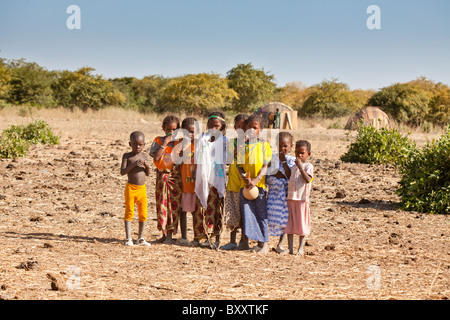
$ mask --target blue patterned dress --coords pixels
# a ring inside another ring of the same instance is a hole
[[[279,179],[274,176],[266,176],[266,183],[269,189],[268,194],[267,205],[268,223],[270,236],[281,236],[288,222],[288,214],[287,197],[289,179]],[[295,165],[295,157],[286,155],[286,159],[288,167],[291,168]],[[279,160],[279,171],[285,175],[285,171],[282,163]],[[278,155],[274,155],[274,157],[278,157]]]

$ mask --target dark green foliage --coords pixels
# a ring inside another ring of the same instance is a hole
[[[378,106],[390,116],[399,121],[412,125],[421,125],[427,117],[430,100],[432,96],[432,93],[416,85],[408,83],[398,83],[387,87],[383,88],[372,96],[369,100],[368,104],[374,106]]]
[[[10,77],[8,93],[6,97],[8,102],[19,104],[27,104],[37,106],[41,106],[50,107],[55,105],[55,103],[51,86],[55,78],[55,74],[39,66],[38,64],[26,62],[23,60],[15,60],[9,63],[8,67],[10,70],[9,75]]]
[[[347,84],[339,82],[335,78],[330,81],[323,81],[319,84],[311,86],[309,89],[308,97],[299,111],[299,115],[307,117],[312,116],[319,116],[329,118],[339,117],[347,115],[363,107],[365,101],[359,95],[351,91]]]
[[[30,145],[33,144],[59,144],[60,136],[54,135],[47,123],[41,120],[37,120],[27,125],[13,125],[7,129],[4,129],[0,137],[0,158],[14,158],[26,156]]]
[[[262,69],[262,70],[255,69],[251,63],[246,64],[239,64],[227,72],[227,78],[229,82],[229,87],[237,93],[237,97],[233,99],[232,106],[232,110],[239,112],[248,112],[254,110],[273,99],[276,87],[275,79],[274,76],[267,73]]]
[[[6,136],[5,134],[0,135],[0,158],[8,158],[12,159],[25,156],[27,155],[30,144],[29,142],[21,138],[17,132],[14,132]]]
[[[402,136],[399,132],[394,129],[390,129],[382,128],[378,130],[372,126],[359,125],[356,141],[350,144],[347,152],[341,156],[341,160],[345,162],[372,164],[389,164],[398,165],[406,160],[415,147],[415,143],[409,140],[406,136]]]
[[[125,98],[121,92],[117,90],[114,90],[112,83],[104,79],[100,76],[91,74],[95,69],[88,67],[84,67],[74,72],[67,71],[59,72],[56,80],[52,85],[55,97],[59,105],[71,108],[78,107],[84,110],[91,109],[98,110],[109,105],[119,105],[125,101]]]
[[[445,133],[438,142],[434,140],[421,149],[414,150],[402,164],[399,169],[402,176],[397,193],[401,198],[401,202],[403,209],[429,213],[446,214],[450,213],[450,125]]]

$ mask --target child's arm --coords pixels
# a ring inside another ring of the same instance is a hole
[[[172,135],[167,135],[169,136],[164,137],[162,145],[160,145],[158,150],[156,152],[153,158],[154,158],[155,161],[159,161],[163,154],[164,154],[165,150],[165,148],[168,144],[168,143],[172,141]]]
[[[148,155],[146,155],[144,163],[143,162],[144,167],[144,171],[147,177],[148,176],[150,175],[150,168],[151,170],[149,163],[150,160]]]
[[[128,161],[128,157],[127,154],[124,154],[122,158],[122,161],[120,173],[121,175],[125,175],[129,173],[137,166],[141,164],[142,164],[143,160],[139,160],[127,166]]]
[[[312,177],[305,172],[303,168],[303,163],[300,158],[297,157],[295,161],[295,163],[299,169],[302,176],[306,183],[310,183],[312,179]]]
[[[266,175],[268,168],[268,164],[264,164],[259,173],[255,178],[251,179],[250,177],[244,178],[245,183],[246,181],[246,186],[247,188],[251,188],[257,185],[257,184],[262,178],[262,177]]]

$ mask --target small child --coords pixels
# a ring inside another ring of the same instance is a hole
[[[244,182],[245,186],[240,190],[240,203],[242,218],[242,229],[243,235],[241,243],[238,249],[245,250],[250,249],[249,244],[249,239],[258,240],[258,245],[250,250],[262,254],[268,253],[268,243],[269,239],[268,232],[267,203],[267,195],[265,181],[265,175],[272,157],[270,143],[259,140],[259,134],[263,126],[264,120],[259,114],[253,114],[248,118],[246,128],[246,134],[248,138],[244,147],[238,150],[238,168],[241,178]],[[252,188],[258,186],[259,194],[255,200],[247,200],[243,195],[243,188]],[[244,159],[242,164],[240,159]]]
[[[240,191],[245,185],[244,181],[240,176],[237,166],[237,152],[238,148],[243,146],[238,146],[238,140],[243,140],[246,138],[241,137],[230,140],[229,144],[234,146],[228,148],[228,157],[233,159],[233,160],[228,169],[228,178],[225,197],[224,216],[224,224],[231,229],[230,238],[230,242],[220,248],[224,250],[232,250],[238,247],[236,239],[237,233],[237,229],[241,228],[240,196]],[[245,134],[246,128],[246,122],[249,116],[245,114],[238,114],[234,120],[234,129],[239,133],[239,129],[242,130],[241,134]],[[229,153],[233,150],[233,154]],[[231,163],[228,160],[227,163]]]
[[[278,172],[274,175],[270,175],[266,177],[266,182],[269,188],[267,204],[268,222],[271,237],[272,236],[279,236],[280,238],[276,250],[276,252],[283,254],[288,252],[282,246],[286,238],[286,234],[283,232],[286,227],[288,219],[288,209],[286,204],[287,200],[288,187],[289,179],[291,175],[291,169],[295,164],[295,157],[288,155],[293,145],[294,137],[288,132],[280,132],[278,136],[278,143],[279,153],[272,158],[273,163],[274,157],[278,157],[279,162]]]
[[[226,130],[226,122],[224,114],[220,111],[215,111],[208,114],[207,127],[208,131],[199,138],[196,148],[197,167],[195,192],[199,198],[202,205],[205,208],[203,217],[197,217],[194,222],[194,230],[197,229],[198,234],[202,234],[209,239],[200,245],[202,246],[217,249],[220,243],[220,236],[222,225],[224,199],[226,183],[226,147],[227,141],[225,136]],[[211,236],[215,236],[216,240],[213,244],[211,240]],[[220,137],[216,141],[216,136]]]
[[[305,242],[305,237],[310,234],[310,223],[311,225],[309,200],[314,169],[312,164],[307,161],[311,154],[311,145],[308,141],[302,140],[296,141],[295,150],[295,165],[291,171],[291,176],[289,182],[288,189],[287,204],[289,213],[287,225],[284,231],[284,233],[288,234],[288,248],[290,254],[294,254],[293,247],[293,235],[299,235],[300,241],[299,247],[297,255],[303,255],[303,249]]]
[[[196,128],[195,125],[197,120],[193,117],[187,117],[182,122],[181,128],[189,132],[189,144],[185,146],[183,145],[180,155],[183,159],[181,166],[182,190],[182,196],[181,200],[182,208],[180,220],[181,237],[176,243],[180,245],[189,245],[189,242],[187,238],[187,212],[191,212],[194,217],[202,216],[203,212],[202,211],[203,209],[195,192],[195,187],[196,165],[194,160],[195,146],[196,141],[194,136]],[[197,233],[194,227],[194,242],[190,245],[193,245],[200,237]]]
[[[176,233],[181,212],[181,202],[182,186],[180,168],[181,166],[174,164],[178,160],[173,158],[172,153],[175,147],[180,141],[174,139],[174,131],[180,128],[180,120],[175,116],[170,115],[165,117],[162,124],[162,128],[165,134],[164,136],[157,136],[154,140],[150,150],[150,156],[153,158],[153,162],[156,167],[156,180],[155,195],[158,225],[158,230],[162,231],[163,235],[158,241],[167,244],[172,244],[172,235]]]
[[[145,182],[150,173],[150,167],[149,165],[150,157],[146,154],[142,152],[145,146],[145,137],[143,133],[135,130],[135,132],[131,133],[129,145],[133,151],[123,154],[120,175],[128,175],[128,181],[125,188],[125,216],[124,214],[126,241],[125,246],[133,246],[133,241],[131,235],[131,224],[134,214],[135,203],[137,203],[139,223],[139,230],[137,244],[145,246],[151,246],[144,238],[143,235],[146,219],[147,221],[147,194]]]

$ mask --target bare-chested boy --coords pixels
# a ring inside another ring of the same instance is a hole
[[[136,203],[138,208],[139,228],[138,239],[136,244],[146,246],[151,246],[144,238],[143,235],[146,219],[147,221],[147,195],[145,182],[150,173],[150,158],[148,154],[143,152],[145,145],[145,137],[143,133],[138,131],[136,131],[130,134],[130,140],[129,144],[133,151],[123,154],[121,167],[120,171],[121,175],[128,174],[128,181],[125,188],[125,206],[126,206],[124,218],[125,222],[125,227],[126,239],[125,246],[133,246],[133,241],[131,237],[131,222],[133,218],[135,205]]]

